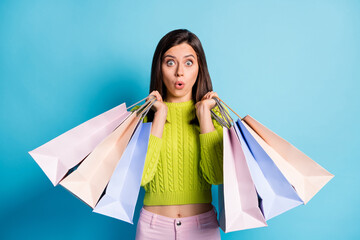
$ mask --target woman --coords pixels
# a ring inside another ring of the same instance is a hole
[[[150,94],[156,97],[157,101],[153,105],[152,109],[145,118],[144,122],[152,122],[149,144],[141,184],[145,190],[144,205],[140,212],[136,235],[136,240],[149,239],[220,239],[220,234],[216,211],[212,204],[211,184],[222,184],[222,128],[216,121],[212,120],[210,110],[214,108],[216,114],[220,114],[215,107],[215,102],[212,98],[218,95],[212,91],[212,84],[208,71],[205,56],[200,40],[192,33],[185,29],[178,29],[170,32],[163,37],[158,44],[154,54],[151,73]],[[137,109],[139,105],[132,109]]]

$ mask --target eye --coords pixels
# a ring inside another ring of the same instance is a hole
[[[176,63],[172,60],[170,60],[166,62],[168,66],[172,66]]]
[[[185,62],[187,63],[185,64],[188,66],[190,66],[194,63],[190,60],[189,60]]]

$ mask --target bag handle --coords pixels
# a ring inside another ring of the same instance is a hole
[[[215,101],[217,106],[218,106],[220,113],[220,118],[211,108],[211,114],[216,121],[221,125],[224,127],[231,128],[233,121],[231,117],[224,109],[223,107],[217,98],[213,97],[213,98]]]
[[[227,105],[224,101],[219,98],[218,98],[221,102],[229,108],[235,115],[239,117],[240,120],[244,119],[238,115],[234,110]]]
[[[150,99],[152,100],[149,100],[146,106],[142,112],[138,114],[141,114],[141,121],[142,121],[144,117],[145,117],[153,105],[157,100],[155,96],[152,96],[154,97]],[[139,110],[141,108],[140,106]],[[146,104],[145,102],[144,105]]]
[[[233,120],[222,104],[222,103],[228,107],[235,115],[239,117],[240,121],[241,120],[243,119],[231,108],[222,100],[218,97],[213,97],[213,98],[216,102],[216,104],[218,107],[220,111],[222,118],[222,119],[213,112],[213,110],[211,110],[211,113],[214,118],[223,126],[230,128],[232,122],[234,125],[234,121]]]
[[[151,95],[148,100],[146,100],[146,102],[140,106],[140,108],[134,111],[137,115],[137,116],[141,115],[141,120],[146,116],[148,112],[151,108],[152,106],[156,101],[156,97],[153,95]],[[127,109],[129,109],[135,105],[143,101],[143,100],[147,99],[147,97],[137,102],[126,108]]]
[[[147,98],[143,98],[143,99],[137,102],[126,108],[127,109],[129,109],[141,102],[145,100],[146,99],[148,98],[146,97]],[[150,95],[152,96],[148,99],[151,100],[152,100],[152,98],[156,97],[154,95]]]

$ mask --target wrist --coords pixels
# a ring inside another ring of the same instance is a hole
[[[210,108],[209,110],[206,106],[200,105],[196,111],[197,115],[197,116],[200,122],[203,119],[211,119],[211,115]]]
[[[163,108],[165,109],[160,109],[155,112],[154,114],[154,118],[158,119],[162,119],[162,120],[166,121],[167,113],[167,109]]]

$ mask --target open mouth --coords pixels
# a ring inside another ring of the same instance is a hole
[[[176,81],[175,85],[178,86],[184,86],[184,82],[180,81]]]
[[[175,83],[175,87],[178,89],[182,89],[184,86],[184,82],[180,81],[178,81]]]

